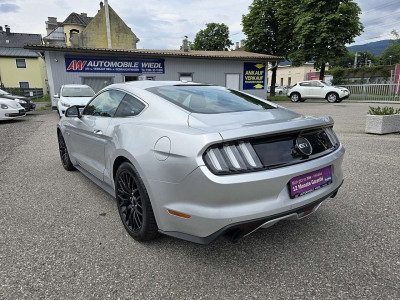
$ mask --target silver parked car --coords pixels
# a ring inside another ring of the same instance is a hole
[[[283,219],[300,219],[316,211],[323,200],[335,196],[343,181],[341,165],[345,150],[338,140],[333,130],[333,120],[329,117],[316,118],[303,116],[272,103],[245,93],[216,86],[178,82],[139,81],[130,83],[110,85],[95,95],[82,112],[78,106],[69,107],[58,125],[59,148],[63,167],[67,170],[79,170],[116,198],[122,223],[133,238],[143,241],[153,239],[158,232],[198,243],[207,244],[224,233],[234,241],[262,227],[267,227]]]

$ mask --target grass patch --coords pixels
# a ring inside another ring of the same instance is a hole
[[[33,102],[50,102],[50,95],[48,94],[44,95],[43,97],[33,100]]]
[[[267,96],[267,100],[270,101],[290,101],[290,98],[286,96]]]
[[[49,102],[50,103],[45,103],[47,104],[43,107],[37,109],[34,111],[42,111],[47,110],[50,106],[51,108],[51,103]]]

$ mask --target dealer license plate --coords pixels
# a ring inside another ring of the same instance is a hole
[[[331,166],[329,166],[324,168],[295,177],[291,179],[289,184],[290,186],[290,194],[291,198],[296,198],[307,194],[317,190],[323,187],[332,183],[332,177]]]

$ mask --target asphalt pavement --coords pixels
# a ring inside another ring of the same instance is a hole
[[[284,106],[307,115],[330,115],[336,120],[335,131],[347,150],[344,161],[345,182],[336,198],[326,200],[317,213],[301,221],[283,221],[268,229],[262,229],[234,244],[223,237],[209,245],[204,246],[164,236],[148,243],[135,242],[126,232],[119,218],[115,200],[78,172],[67,172],[62,168],[57,147],[56,131],[57,115],[49,110],[30,114],[26,118],[0,124],[0,299],[258,299],[400,299],[400,134],[378,136],[364,134],[365,117],[369,104],[344,102],[337,104],[307,102],[302,103],[279,103]]]

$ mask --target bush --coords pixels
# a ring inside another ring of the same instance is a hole
[[[400,114],[400,108],[394,109],[396,108],[390,107],[382,107],[382,108],[378,106],[379,107],[369,107],[368,115],[387,115]]]
[[[50,102],[50,95],[48,94],[44,95],[43,97],[33,100],[35,102]]]

